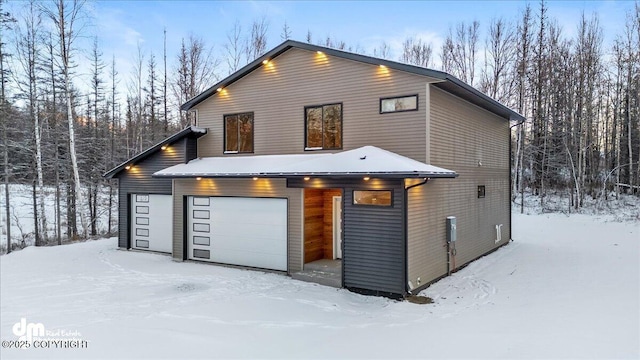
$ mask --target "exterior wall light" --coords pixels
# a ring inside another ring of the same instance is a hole
[[[253,177],[254,182],[255,181],[258,180],[258,177]]]
[[[370,179],[371,178],[367,176],[362,179],[365,181],[369,181]]]
[[[224,89],[222,87],[218,87],[220,88],[216,88],[218,89],[215,91],[220,92]]]
[[[309,181],[310,179],[310,177],[304,177],[305,182],[306,181]]]
[[[167,149],[167,145],[163,145],[161,148],[161,150],[166,150]]]
[[[124,168],[127,170],[131,169],[131,165],[128,165]]]
[[[202,177],[196,177],[197,182],[198,181],[202,180]]]
[[[269,61],[270,60],[266,59],[262,61],[262,64],[265,65],[269,63]]]

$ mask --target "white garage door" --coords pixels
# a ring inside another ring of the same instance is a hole
[[[132,211],[131,226],[131,247],[135,249],[149,250],[168,253],[172,253],[172,226],[173,222],[172,215],[172,195],[144,194],[131,194]]]
[[[287,270],[287,200],[274,198],[212,197],[201,197],[191,196],[188,200],[188,250],[188,258],[190,259],[285,271]]]

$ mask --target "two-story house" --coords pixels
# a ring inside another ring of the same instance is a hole
[[[189,127],[108,172],[105,176],[118,178],[120,190],[119,247],[127,249],[146,249],[170,253],[176,261],[190,260],[271,270],[310,280],[336,276],[334,285],[365,293],[401,296],[418,291],[439,278],[510,241],[511,235],[510,196],[510,120],[524,120],[521,116],[447,73],[294,41],[286,41],[183,105],[181,109],[196,112],[196,126]],[[455,226],[454,239],[446,233]],[[456,217],[452,227],[446,218]]]

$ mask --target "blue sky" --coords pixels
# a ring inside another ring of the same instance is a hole
[[[171,68],[182,38],[194,34],[203,38],[220,55],[228,33],[237,19],[246,35],[252,21],[265,17],[269,25],[268,38],[268,48],[272,48],[281,42],[280,34],[285,20],[291,29],[293,39],[304,41],[308,30],[312,33],[314,43],[329,36],[365,50],[369,54],[384,41],[391,45],[394,59],[398,57],[401,42],[408,36],[417,36],[433,44],[435,55],[439,55],[439,48],[450,27],[461,21],[470,22],[478,19],[483,34],[493,18],[501,17],[514,21],[527,2],[523,1],[410,1],[406,2],[368,1],[96,1],[87,3],[89,25],[84,29],[84,44],[77,44],[88,52],[92,36],[97,35],[104,56],[108,61],[115,56],[119,73],[125,77],[131,74],[138,42],[147,56],[152,52],[160,59],[163,45],[163,29],[167,29],[167,51]],[[574,35],[579,18],[583,11],[589,16],[594,13],[598,14],[607,44],[622,31],[626,12],[634,7],[633,1],[550,1],[548,5],[550,18],[557,20],[567,36]],[[15,1],[8,5],[17,9],[23,4]],[[535,11],[540,4],[536,1],[530,1]],[[219,76],[227,76],[227,70],[221,70]]]
[[[92,30],[99,35],[106,56],[112,53],[125,64],[130,61],[139,40],[147,55],[151,50],[159,56],[162,51],[162,31],[166,27],[167,33],[168,54],[175,56],[182,38],[192,33],[202,37],[210,45],[221,51],[227,35],[237,19],[246,32],[253,20],[265,17],[269,23],[268,48],[275,47],[281,40],[282,27],[286,20],[292,31],[292,38],[303,41],[309,29],[315,42],[328,36],[362,48],[370,52],[384,40],[397,52],[403,39],[409,36],[418,36],[432,42],[436,52],[450,27],[461,21],[470,22],[478,19],[484,32],[492,18],[502,17],[514,20],[526,5],[524,1],[422,1],[397,2],[375,1],[130,1],[100,1],[90,4],[95,22]],[[548,3],[550,17],[556,19],[568,35],[575,33],[576,25],[583,11],[588,15],[598,13],[607,41],[613,40],[614,34],[621,32],[626,11],[633,8],[634,3],[629,1],[553,1]],[[537,9],[539,2],[531,2],[532,8]]]

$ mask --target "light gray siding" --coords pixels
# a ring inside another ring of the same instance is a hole
[[[185,259],[184,197],[189,195],[206,196],[270,197],[283,198],[288,199],[288,272],[302,271],[302,189],[286,188],[286,179],[259,179],[255,181],[251,179],[203,179],[199,181],[194,179],[174,179],[174,219],[173,230],[174,234],[173,249],[173,259],[181,261]]]
[[[426,133],[425,122],[425,103],[426,84],[433,79],[426,77],[320,54],[302,49],[291,49],[198,105],[198,126],[209,128],[208,134],[199,139],[199,156],[244,156],[239,154],[223,155],[224,134],[223,115],[242,112],[254,112],[254,155],[303,153],[305,136],[304,106],[342,102],[343,116],[343,149],[347,150],[367,145],[372,145],[425,162]],[[419,94],[419,111],[379,114],[379,98],[411,94]]]
[[[139,163],[134,164],[129,170],[124,170],[117,175],[119,190],[118,239],[119,237],[118,246],[122,248],[130,248],[129,233],[129,215],[130,210],[129,195],[133,193],[164,194],[172,194],[172,179],[153,178],[152,174],[158,171],[171,166],[182,163],[189,159],[195,157],[194,152],[186,153],[187,148],[194,148],[195,139],[189,138],[185,138],[175,143],[170,145],[168,149],[164,151],[161,150],[153,154]]]
[[[509,121],[432,86],[430,108],[430,156],[432,164],[456,171],[460,176],[455,179],[435,179],[422,186],[410,190],[408,197],[408,280],[417,288],[419,278],[423,285],[447,273],[445,224],[447,216],[457,216],[456,267],[459,267],[507,242],[510,238],[509,161]],[[502,224],[502,242],[495,244],[495,228],[496,224]],[[477,199],[477,185],[486,185],[486,198]]]

